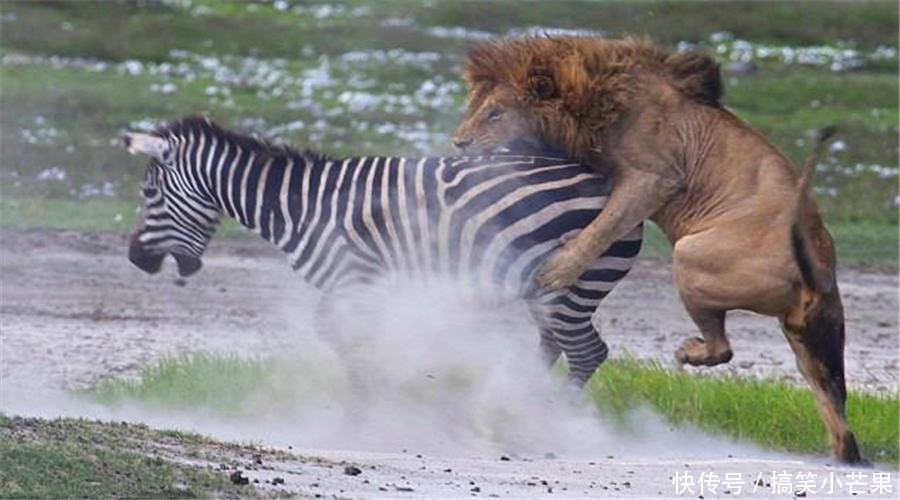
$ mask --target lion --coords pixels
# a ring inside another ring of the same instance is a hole
[[[844,342],[844,312],[836,280],[834,243],[807,188],[808,179],[773,144],[721,105],[722,87],[719,65],[703,54],[665,50],[643,39],[605,40],[582,37],[536,37],[478,43],[468,52],[463,71],[470,90],[466,115],[454,134],[455,145],[467,152],[508,151],[557,153],[576,159],[613,178],[614,188],[602,213],[547,261],[540,275],[540,284],[552,289],[567,286],[616,240],[648,218],[658,225],[673,246],[674,278],[684,306],[703,336],[685,340],[675,354],[681,364],[712,366],[730,361],[733,353],[725,331],[726,312],[739,308],[778,318],[802,373],[810,385],[835,455],[848,464],[863,461],[845,417]]]

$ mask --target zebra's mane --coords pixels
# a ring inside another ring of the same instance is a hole
[[[190,115],[157,128],[154,133],[159,136],[163,137],[167,135],[184,135],[191,132],[215,136],[217,139],[227,141],[258,155],[272,157],[301,157],[308,162],[315,164],[333,159],[328,156],[308,149],[300,151],[288,145],[274,144],[267,140],[247,135],[240,134],[223,128],[205,116],[195,115]]]

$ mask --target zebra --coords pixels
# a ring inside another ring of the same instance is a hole
[[[564,352],[568,365],[567,380],[580,389],[608,355],[608,347],[593,324],[592,315],[605,295],[630,271],[642,244],[642,226],[636,228],[616,243],[569,288],[550,292],[535,287],[535,276],[542,262],[569,237],[588,224],[603,206],[612,186],[609,180],[570,160],[537,156],[498,155],[461,157],[356,157],[334,160],[308,150],[303,152],[226,130],[205,117],[188,116],[146,133],[128,133],[123,140],[128,151],[150,156],[142,186],[142,207],[129,246],[129,260],[146,273],[158,273],[165,255],[172,255],[183,278],[200,270],[202,255],[224,213],[286,253],[293,268],[308,283],[323,291],[321,311],[337,296],[387,274],[426,279],[430,276],[445,276],[474,283],[504,299],[524,300],[538,329],[541,358],[551,368]]]

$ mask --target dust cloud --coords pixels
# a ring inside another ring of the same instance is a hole
[[[296,296],[286,292],[278,310],[298,331],[293,348],[277,355],[278,364],[297,368],[278,370],[248,400],[238,415],[227,416],[215,411],[176,412],[130,403],[111,408],[91,403],[65,392],[46,389],[3,387],[0,408],[7,413],[48,417],[71,416],[143,422],[155,427],[188,430],[223,439],[295,448],[474,456],[552,457],[586,459],[608,457],[633,458],[723,458],[729,455],[766,458],[777,454],[683,427],[674,428],[649,409],[639,409],[619,420],[599,413],[584,397],[564,385],[563,377],[548,372],[539,360],[537,349],[538,332],[523,304],[486,304],[479,297],[448,283],[398,287],[394,284],[371,288],[335,305],[337,323],[328,323],[328,332],[312,333],[317,307],[311,300],[296,301]],[[311,298],[308,289],[298,295]]]

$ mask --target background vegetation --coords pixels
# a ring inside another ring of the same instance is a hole
[[[843,262],[873,262],[896,268],[898,241],[898,111],[897,2],[532,2],[526,6],[510,0],[484,2],[412,1],[313,3],[295,1],[253,2],[191,0],[88,2],[5,2],[2,9],[0,153],[0,227],[46,226],[122,232],[132,227],[142,164],[119,148],[117,137],[126,130],[148,128],[190,113],[206,113],[225,125],[334,154],[453,154],[448,139],[463,110],[465,89],[459,78],[459,63],[468,45],[485,38],[532,33],[578,33],[605,36],[649,36],[662,44],[710,51],[726,68],[726,104],[797,160],[806,155],[808,133],[829,123],[841,124],[841,135],[820,167],[814,190],[838,241]],[[655,232],[647,251],[652,255],[665,255],[666,246]]]

